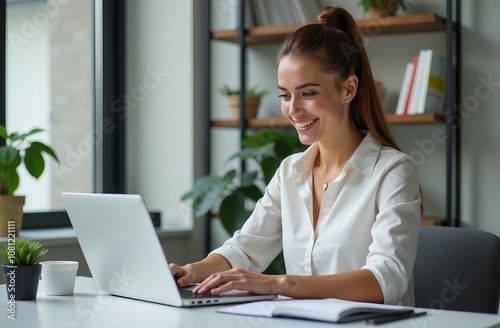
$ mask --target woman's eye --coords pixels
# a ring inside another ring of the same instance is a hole
[[[317,93],[313,91],[306,91],[305,93],[304,91],[302,95],[306,97],[311,97],[316,95]]]
[[[291,97],[287,94],[280,94],[278,97],[282,99],[285,99]]]

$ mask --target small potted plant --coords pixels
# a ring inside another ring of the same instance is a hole
[[[2,265],[3,272],[7,293],[8,300],[32,300],[36,299],[39,279],[40,281],[41,267],[40,260],[46,255],[47,251],[40,243],[23,237],[16,239],[9,236],[7,245],[0,248],[0,255],[6,263]]]
[[[259,107],[261,98],[268,93],[266,90],[259,90],[257,86],[251,88],[246,90],[245,95],[245,115],[246,119],[253,118],[257,117],[257,112]],[[237,120],[239,119],[240,105],[240,90],[235,88],[231,88],[225,84],[223,87],[219,89],[220,93],[228,97],[228,101],[231,111],[233,119]]]
[[[296,134],[288,133],[280,133],[268,128],[260,130],[256,135],[246,136],[243,140],[243,149],[230,156],[227,162],[227,169],[217,174],[208,174],[197,179],[194,184],[193,189],[182,196],[181,201],[192,200],[192,210],[194,218],[200,218],[210,213],[216,207],[216,213],[227,233],[231,235],[242,226],[252,212],[256,202],[263,196],[263,191],[274,175],[282,160],[289,155],[305,150],[306,146],[301,144]],[[282,254],[276,258],[265,273],[284,274],[284,268]],[[242,172],[229,165],[236,160],[248,160],[256,164],[246,171]]]
[[[45,168],[44,153],[49,155],[58,163],[58,159],[52,148],[42,142],[30,140],[32,136],[43,131],[42,129],[36,128],[26,133],[21,133],[15,132],[7,133],[6,128],[0,124],[0,139],[4,139],[4,144],[0,148],[0,236],[7,236],[9,230],[15,229],[15,234],[18,235],[22,224],[23,208],[25,201],[25,196],[17,195],[13,195],[19,186],[20,181],[18,169],[23,164],[30,175],[37,179],[41,176]],[[11,221],[14,221],[14,227],[12,225]]]
[[[369,13],[372,18],[383,18],[389,16],[394,16],[398,8],[406,10],[408,6],[408,0],[358,0],[358,5],[364,9],[365,13]]]

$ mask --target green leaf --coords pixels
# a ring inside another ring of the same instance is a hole
[[[26,149],[25,154],[24,162],[27,170],[34,178],[38,179],[41,175],[43,172],[45,168],[45,163],[40,151],[34,147],[30,147]]]
[[[0,137],[2,137],[6,139],[8,137],[7,132],[5,126],[1,125],[0,126]]]
[[[249,198],[255,202],[262,198],[263,194],[263,192],[255,185],[250,185],[252,186],[238,188],[242,191],[247,198]]]
[[[12,133],[10,137],[12,141],[23,140],[27,138],[27,137],[37,133],[39,133],[43,131],[44,130],[39,128],[35,128],[30,131],[30,132],[23,134],[18,134],[17,132],[13,133]]]
[[[15,168],[14,169],[10,168],[9,168],[2,170],[2,176],[0,176],[0,180],[4,183],[6,188],[9,195],[13,195],[15,191],[19,186],[20,181],[19,176]]]
[[[261,162],[261,168],[264,176],[264,180],[266,185],[269,184],[269,183],[277,170],[279,168],[281,161],[273,157],[265,157]]]
[[[224,184],[227,185],[231,184],[236,175],[236,170],[232,169],[233,170],[228,171],[223,178]]]
[[[198,218],[204,215],[210,211],[213,207],[216,201],[217,201],[224,191],[226,186],[223,179],[219,177],[213,176],[206,176],[196,180],[193,190],[194,195],[192,204],[193,212],[194,217]]]
[[[258,133],[254,135],[250,135],[243,138],[242,142],[245,147],[259,147],[265,145],[266,145],[275,141],[278,135],[277,132],[272,129],[268,128],[263,128],[265,129],[261,129]]]
[[[15,161],[18,156],[20,156],[20,152],[16,148],[9,146],[3,146],[1,147],[0,148],[0,163],[6,166],[11,166]]]
[[[16,240],[14,250],[14,265],[33,265],[38,264],[41,258],[47,254],[47,250],[42,248],[42,245],[38,242],[33,241],[25,238],[26,237],[21,237]],[[9,256],[12,256],[12,251],[9,255],[9,245],[4,245],[0,250],[0,254],[8,264],[11,261]]]
[[[195,192],[194,191],[190,191],[186,193],[181,196],[181,201],[185,201],[194,197],[195,196]]]
[[[53,149],[45,144],[44,144],[40,142],[36,141],[31,143],[31,147],[32,147],[40,151],[40,152],[44,152],[51,156],[55,161],[59,163],[59,160]]]
[[[252,171],[250,172],[245,172],[241,174],[240,183],[241,186],[243,187],[247,187],[253,185],[256,178],[257,178],[258,174],[258,172],[256,171]]]
[[[258,149],[256,148],[246,148],[232,155],[226,162],[226,163],[230,162],[235,159],[245,160],[246,159],[253,159],[257,158],[258,154]]]
[[[221,203],[220,210],[219,214],[221,222],[227,232],[231,233],[241,228],[244,223],[251,213],[245,209],[245,194],[241,190],[237,189],[230,195],[224,198]]]

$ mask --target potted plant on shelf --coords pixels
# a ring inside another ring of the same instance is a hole
[[[256,203],[263,195],[263,190],[274,175],[282,160],[289,155],[306,149],[295,134],[287,133],[279,133],[271,129],[267,128],[260,130],[257,134],[243,138],[243,149],[232,155],[226,162],[228,168],[217,174],[211,174],[198,178],[195,182],[192,190],[182,196],[181,201],[192,200],[192,209],[194,218],[200,218],[211,212],[218,204],[218,216],[226,232],[231,235],[242,226],[251,213]],[[269,273],[284,273],[283,257],[280,254],[265,272]],[[230,166],[236,160],[248,160],[254,166],[248,165],[249,169],[245,173]]]
[[[36,299],[39,279],[40,281],[41,267],[40,260],[46,255],[47,251],[40,243],[23,237],[17,239],[9,237],[8,244],[0,248],[0,255],[6,263],[2,265],[3,272],[7,293],[8,301],[12,300],[16,301],[21,300],[32,300]]]
[[[257,117],[257,112],[259,107],[261,98],[268,93],[266,90],[259,90],[256,85],[245,92],[245,115],[246,119],[253,118]],[[223,87],[219,89],[220,93],[228,97],[228,101],[231,111],[233,119],[237,120],[239,119],[240,105],[240,90],[235,88],[231,88],[225,84]]]
[[[408,6],[408,0],[358,0],[358,5],[364,9],[365,13],[369,13],[372,18],[382,18],[395,15],[398,8],[406,10]]]
[[[39,141],[31,141],[30,138],[34,135],[44,130],[37,128],[33,129],[27,133],[21,133],[15,132],[7,133],[6,128],[0,124],[0,138],[4,139],[5,144],[0,147],[0,236],[6,236],[10,230],[15,229],[15,235],[18,235],[22,224],[23,208],[25,201],[25,196],[17,195],[13,195],[19,186],[20,180],[18,170],[22,162],[30,175],[37,179],[41,176],[45,168],[45,162],[43,157],[43,153],[47,154],[53,158],[56,162],[59,162],[55,153],[51,147]]]

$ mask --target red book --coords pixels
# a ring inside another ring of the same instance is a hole
[[[407,115],[408,113],[409,104],[411,97],[414,81],[414,79],[416,74],[419,58],[419,56],[414,56],[413,59],[413,70],[410,81],[408,94],[406,100],[404,107],[404,115]]]

